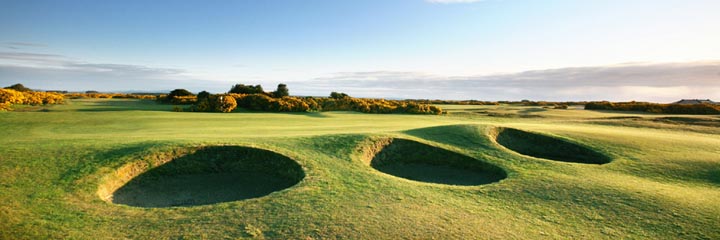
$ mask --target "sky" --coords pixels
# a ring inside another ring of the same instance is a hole
[[[712,0],[363,0],[353,1],[321,0],[215,0],[211,1],[79,0],[3,0],[0,9],[0,87],[20,83],[33,89],[83,91],[168,91],[179,87],[195,91],[226,92],[234,84],[260,84],[270,90],[280,83],[287,83],[292,95],[324,96],[335,90],[359,97],[499,100],[592,100],[669,102],[684,98],[720,99],[720,1]]]

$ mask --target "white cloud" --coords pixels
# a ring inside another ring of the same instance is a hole
[[[158,68],[138,65],[122,64],[89,63],[73,60],[64,56],[55,54],[32,53],[22,52],[0,52],[0,66],[15,67],[52,69],[65,70],[90,73],[99,72],[111,73],[121,75],[128,75],[132,76],[139,75],[153,75],[157,76],[164,75],[175,75],[184,73],[185,71],[180,69],[164,68]]]
[[[581,100],[641,101],[670,102],[683,98],[696,98],[720,100],[720,60],[676,63],[636,63],[605,66],[580,67],[527,71],[518,73],[468,76],[439,76],[420,72],[392,71],[341,72],[307,80],[286,81],[293,95],[327,96],[331,91],[345,92],[353,96],[362,97],[395,98],[507,100],[519,100],[523,99],[556,101]],[[226,92],[234,82],[257,84],[253,78],[226,78],[222,81],[214,81],[208,75],[185,69],[167,68],[127,64],[82,62],[66,56],[42,53],[0,52],[0,87],[18,83],[37,89],[72,90],[124,91],[131,90],[160,91],[183,88],[193,91],[207,90],[213,92]],[[275,84],[269,84],[265,88],[272,88]]]
[[[561,101],[572,100],[600,100],[623,101],[635,100],[642,101],[670,102],[682,98],[703,98],[720,99],[720,61],[707,61],[703,62],[645,64],[641,63],[606,66],[552,69],[529,71],[511,74],[449,77],[412,72],[396,72],[378,71],[374,72],[338,73],[331,76],[290,84],[297,89],[318,95],[333,91],[339,91],[358,96],[373,97],[450,99],[507,100],[519,100],[523,99]]]
[[[164,68],[127,64],[99,63],[91,63],[74,60],[66,56],[54,54],[19,52],[0,52],[0,87],[16,83],[21,83],[35,89],[80,91],[87,90],[112,91],[139,90],[153,91],[183,88],[202,90],[208,81],[200,81],[188,76],[186,69]],[[219,88],[212,90],[224,91]],[[230,87],[224,85],[222,89]]]

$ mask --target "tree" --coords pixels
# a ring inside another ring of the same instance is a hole
[[[197,97],[198,101],[205,99],[209,99],[210,95],[210,93],[206,91],[202,91],[198,93]]]
[[[175,97],[189,96],[193,96],[195,95],[185,89],[176,89],[172,91],[171,91],[167,97],[169,98],[167,99],[171,99]]]
[[[289,89],[288,89],[286,84],[279,84],[276,90],[276,91],[273,92],[273,97],[278,98],[289,96]]]
[[[10,89],[22,92],[28,92],[32,91],[32,90],[19,83],[12,85],[4,88],[6,89]]]
[[[264,91],[261,85],[257,85],[253,86],[251,85],[237,84],[232,87],[228,93],[245,94],[251,94],[264,93]]]
[[[160,101],[168,103],[177,104],[187,104],[194,103],[196,100],[195,95],[187,90],[183,89],[175,89],[168,94],[165,99],[160,100]]]
[[[332,92],[331,91],[330,98],[337,99],[341,99],[347,97],[348,97],[350,96],[344,93]]]
[[[208,112],[213,111],[213,107],[214,99],[210,99],[216,96],[212,96],[209,92],[205,91],[200,91],[197,96],[197,100],[195,106],[193,107],[194,111],[204,112]]]

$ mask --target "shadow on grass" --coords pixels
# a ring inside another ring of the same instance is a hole
[[[523,114],[528,114],[532,113],[543,112],[547,111],[547,109],[541,108],[537,107],[539,108],[532,108],[524,109],[520,111],[518,111],[518,113]]]
[[[565,140],[543,135],[510,128],[499,128],[497,133],[496,140],[499,144],[511,150],[521,154],[533,157],[558,161],[567,162],[591,164],[602,164],[609,163],[612,159],[589,148]]]
[[[708,179],[709,181],[720,185],[720,169],[715,169],[717,170],[712,171],[707,175],[709,175]]]
[[[307,112],[299,113],[293,112],[295,113],[285,113],[288,114],[293,115],[304,116],[314,118],[331,118],[331,116],[329,116],[326,114],[322,112]]]
[[[79,109],[76,111],[83,112],[97,112],[120,111],[171,111],[174,105],[160,104],[155,101],[151,100],[127,100],[123,99],[121,100],[101,100],[92,102],[92,104],[88,104],[86,108]],[[178,106],[182,108],[188,107],[184,105]]]
[[[370,166],[384,173],[395,176],[415,181],[453,185],[473,186],[497,182],[507,177],[507,173],[502,169],[496,166],[474,158],[454,152],[413,141],[404,139],[390,139],[376,147],[370,149],[380,150],[373,154],[366,154],[373,157],[369,161]]]
[[[260,197],[293,186],[304,178],[304,173],[300,165],[291,159],[271,151],[253,148],[236,146],[205,147],[186,155],[178,157],[167,163],[149,170],[137,176],[115,191],[112,198],[113,203],[139,207],[154,208],[205,205]]]

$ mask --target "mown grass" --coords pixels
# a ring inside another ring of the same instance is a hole
[[[139,100],[73,100],[69,104],[49,107],[45,111],[0,112],[0,239],[100,239],[123,238],[151,239],[222,238],[316,239],[395,239],[574,238],[597,239],[638,238],[667,239],[719,239],[720,234],[720,140],[714,127],[660,123],[662,128],[637,125],[635,120],[616,117],[639,116],[646,118],[669,117],[664,115],[545,109],[535,107],[483,106],[483,111],[505,113],[492,115],[463,110],[451,110],[450,116],[378,115],[343,112],[296,114],[255,113],[249,112],[224,114],[171,112],[172,107]],[[170,152],[174,149],[209,145],[239,145],[271,150],[299,162],[306,176],[299,184],[262,197],[202,206],[163,208],[140,208],[114,204],[101,200],[97,192],[104,179],[122,166],[148,156]],[[361,145],[376,137],[407,139],[484,161],[507,171],[507,178],[497,183],[477,186],[457,186],[419,182],[391,176],[372,168],[365,162]],[[612,158],[612,162],[601,165],[546,161],[520,155],[496,143],[491,136],[495,127],[506,127],[568,139]],[[517,117],[524,114],[539,115],[531,118]]]

